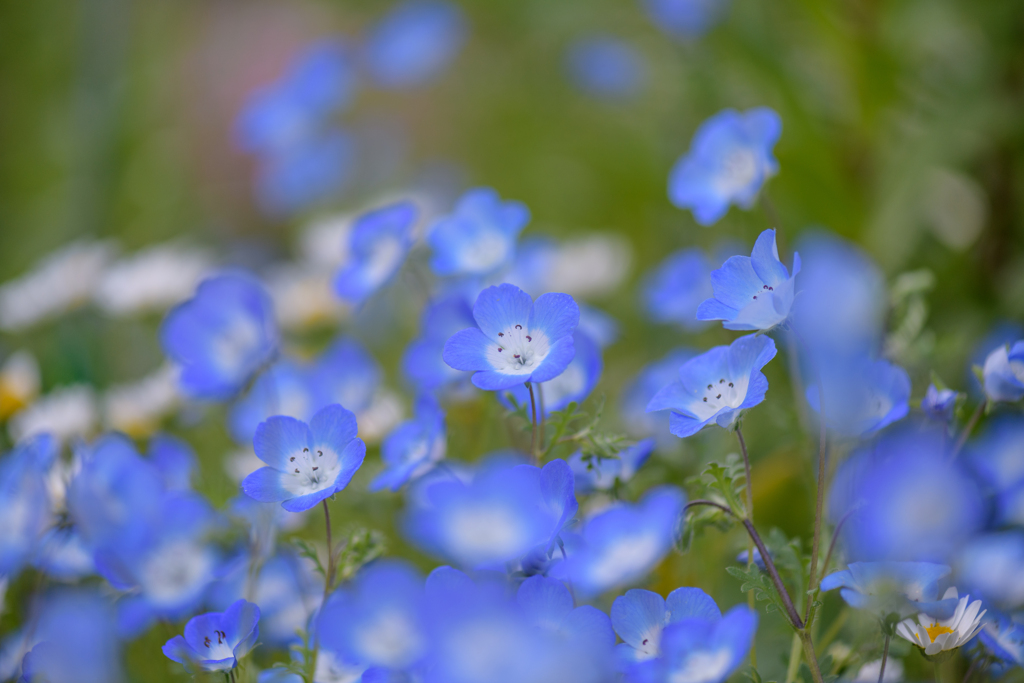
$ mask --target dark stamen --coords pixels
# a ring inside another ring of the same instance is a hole
[[[321,450],[317,450],[318,456],[319,457],[323,457],[323,454]]]
[[[648,643],[648,639],[644,639],[642,642],[642,645],[646,645]]]
[[[532,337],[528,335],[527,334],[526,338],[528,342],[532,342]]]
[[[720,399],[722,395],[720,394],[719,393],[716,397],[716,399]]]
[[[290,462],[294,462],[296,458],[293,456],[289,458]]]
[[[769,292],[770,291],[773,291],[773,287],[768,287]]]
[[[754,294],[753,299],[757,299],[757,295],[755,295]]]
[[[499,337],[503,337],[504,335],[504,333],[503,332],[499,332],[498,335]]]
[[[312,470],[314,471],[316,471],[320,468],[316,467],[313,467]]]
[[[503,351],[503,348],[502,347],[498,347],[498,351],[499,353]]]
[[[517,330],[521,330],[522,328],[522,326],[518,324],[515,326]]]
[[[722,378],[719,383],[721,384],[725,382],[724,378]]]
[[[309,449],[307,448],[303,448],[303,452],[306,453],[310,452],[309,451]]]
[[[294,471],[296,473],[300,473],[300,471],[297,467]]]
[[[520,358],[520,355],[518,354],[514,354],[514,358]]]
[[[728,386],[731,388],[735,386],[734,385],[731,381]]]
[[[704,397],[703,400],[703,402],[707,402],[708,401],[707,397]]]
[[[769,289],[768,285],[763,285],[763,289],[767,290],[768,289]]]
[[[208,649],[211,645],[211,641],[209,637],[207,636],[208,637],[204,637],[204,644]]]
[[[707,389],[711,390],[710,389],[712,388],[712,384],[708,384],[710,385],[707,385]]]

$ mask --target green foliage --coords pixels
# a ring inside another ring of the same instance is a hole
[[[925,326],[929,315],[928,294],[935,286],[935,276],[929,269],[921,269],[903,273],[896,278],[891,287],[890,294],[891,315],[890,322],[890,331],[885,342],[885,356],[906,363],[927,356],[935,345],[934,334],[927,330]]]
[[[727,457],[724,465],[716,462],[710,462],[700,475],[687,479],[687,484],[699,493],[696,497],[709,499],[726,505],[738,519],[747,517],[744,488],[746,484],[746,477],[743,463],[736,454],[731,454]]]
[[[752,590],[757,601],[766,602],[765,609],[766,615],[776,611],[786,614],[785,604],[768,575],[755,566],[748,568],[744,567],[728,566],[725,570],[733,577],[741,581],[740,591],[745,593]]]
[[[308,541],[302,538],[293,538],[292,541],[298,552],[299,556],[310,560],[314,565],[314,569],[320,576],[326,580],[326,570],[320,560],[317,549]]]
[[[605,399],[603,395],[597,402],[597,405],[592,415],[580,409],[578,403],[572,402],[562,411],[553,412],[545,427],[551,432],[550,439],[545,434],[547,446],[543,454],[543,459],[547,460],[558,446],[567,446],[573,450],[579,450],[585,463],[590,467],[597,465],[604,459],[617,459],[620,452],[635,443],[623,434],[605,430],[600,427],[605,405]]]
[[[360,568],[383,554],[386,550],[385,539],[380,532],[363,528],[356,528],[348,533],[347,537],[340,543],[336,553],[335,565],[337,582],[343,582],[351,579]]]

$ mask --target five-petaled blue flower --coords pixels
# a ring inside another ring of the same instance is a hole
[[[824,402],[820,398],[818,383],[806,389],[807,400],[814,410],[823,414],[827,427],[847,437],[871,434],[903,418],[908,413],[911,385],[910,377],[903,368],[883,359],[873,360],[868,357],[830,358],[819,355],[820,385],[824,392]]]
[[[164,654],[169,658],[184,665],[188,670],[225,671],[236,667],[239,659],[245,656],[255,644],[259,634],[258,622],[260,617],[260,610],[256,605],[241,599],[234,603],[224,613],[212,612],[196,616],[189,620],[184,631],[184,637],[180,635],[169,640],[162,648]]]
[[[517,237],[530,219],[530,212],[523,203],[515,201],[503,201],[495,190],[484,187],[470,190],[461,197],[452,213],[439,219],[428,233],[427,241],[434,252],[430,267],[439,275],[487,275],[510,263],[514,257]]]
[[[714,295],[711,283],[712,262],[700,248],[689,248],[673,253],[658,265],[645,279],[642,294],[642,303],[648,315],[656,322],[678,324],[688,331],[697,331],[707,326],[706,322],[698,319],[697,312],[701,303]]]
[[[943,600],[939,598],[939,581],[951,574],[951,568],[945,565],[923,562],[855,562],[848,565],[848,569],[835,572],[823,578],[820,585],[822,591],[828,591],[838,588],[844,600],[853,607],[870,612],[882,618],[892,613],[897,613],[901,619],[923,612],[938,619],[945,619],[951,617],[958,603],[956,599]]]
[[[229,272],[202,281],[193,298],[179,305],[168,313],[161,328],[161,340],[165,353],[182,368],[179,382],[184,393],[195,398],[221,400],[229,398],[244,386],[251,376],[271,359],[276,350],[278,338],[271,299],[256,279],[242,272]]]
[[[794,253],[792,275],[779,258],[774,229],[769,229],[760,234],[749,257],[739,255],[731,257],[718,269],[711,272],[711,281],[714,295],[699,305],[696,315],[698,320],[722,320],[724,328],[734,330],[754,330],[767,331],[786,321],[790,313],[795,294],[795,279],[800,270],[800,254]]]
[[[669,198],[678,208],[690,208],[697,222],[703,225],[711,225],[723,217],[733,202],[746,209],[752,207],[764,182],[778,171],[778,163],[772,155],[772,150],[781,133],[781,120],[773,110],[761,107],[742,113],[729,109],[722,111],[704,122],[694,135],[689,152],[679,159],[671,172],[669,180]]]
[[[1024,397],[1024,339],[1009,345],[1001,345],[989,353],[983,367],[984,390],[988,400],[994,402],[998,401],[1015,402]]]
[[[400,201],[381,208],[370,211],[357,218],[349,236],[350,260],[337,274],[334,281],[334,288],[339,297],[353,304],[361,304],[378,289],[385,284],[398,272],[413,242],[413,230],[418,214],[417,206],[411,201]]]
[[[773,339],[762,335],[748,335],[735,340],[731,345],[716,347],[686,362],[679,370],[679,379],[658,392],[648,404],[648,411],[671,410],[670,430],[675,436],[686,437],[696,433],[713,421],[723,427],[731,426],[742,411],[763,402],[769,384],[761,370],[777,353]]]
[[[627,666],[632,663],[643,661],[659,656],[662,633],[666,626],[684,619],[701,619],[712,622],[721,619],[721,612],[714,600],[701,589],[693,587],[681,587],[671,592],[667,598],[648,590],[633,589],[616,598],[611,608],[611,622],[615,631],[624,642],[617,647],[620,664]]]
[[[457,370],[474,371],[472,383],[483,390],[501,390],[529,382],[546,382],[560,375],[575,357],[573,334],[579,320],[579,308],[570,295],[555,293],[544,294],[534,302],[530,296],[514,285],[504,284],[485,289],[479,296],[472,312],[478,326],[458,332],[446,342],[443,353],[444,361]]]
[[[292,512],[307,510],[345,487],[362,464],[366,449],[364,442],[356,437],[357,427],[354,414],[335,403],[322,409],[314,415],[308,424],[287,416],[273,416],[258,426],[253,444],[256,455],[268,465],[250,474],[242,483],[242,489],[247,495],[261,502],[282,501],[282,508]]]
[[[363,61],[373,82],[382,88],[398,89],[422,85],[439,76],[461,50],[467,31],[466,20],[458,5],[440,0],[409,0],[398,5],[368,31],[363,49]]]
[[[390,433],[381,445],[381,455],[386,467],[369,485],[371,492],[383,489],[397,490],[408,481],[422,475],[444,457],[446,450],[445,414],[433,396],[425,394],[419,397],[416,404],[416,414],[414,419],[403,422]]]
[[[955,410],[958,393],[951,389],[945,388],[940,390],[934,384],[930,384],[921,403],[921,408],[928,418],[944,423],[951,421]]]

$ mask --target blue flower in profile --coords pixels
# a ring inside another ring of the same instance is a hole
[[[572,402],[581,403],[588,397],[599,381],[603,368],[603,361],[600,347],[585,333],[578,328],[572,336],[576,355],[563,372],[555,378],[541,384],[538,390],[542,392],[544,414],[549,416],[552,412],[563,410]],[[499,400],[511,409],[512,405],[506,396],[511,394],[519,405],[530,405],[529,391],[525,386],[517,384],[499,394]],[[542,409],[538,404],[538,412]]]
[[[420,86],[438,77],[458,55],[466,39],[467,21],[457,5],[439,0],[408,0],[397,5],[368,32],[363,49],[363,58],[365,66],[375,84],[383,88],[396,89]]]
[[[253,444],[256,455],[268,465],[250,474],[242,483],[242,489],[247,495],[261,502],[282,502],[282,507],[291,512],[299,512],[310,508],[346,487],[352,477],[362,464],[366,448],[362,440],[356,437],[357,427],[354,414],[335,403],[317,412],[308,424],[291,417],[275,416],[260,424],[256,432]]]
[[[628,664],[658,657],[661,653],[660,643],[663,631],[667,625],[686,619],[701,619],[711,623],[721,619],[721,612],[714,600],[701,589],[693,587],[682,587],[671,592],[666,599],[654,592],[641,589],[632,589],[614,600],[611,611],[611,622],[615,631],[624,642],[617,647],[620,664]]]
[[[270,298],[258,280],[243,272],[229,272],[207,279],[200,283],[193,298],[172,309],[163,322],[160,333],[161,343],[165,352],[181,369],[179,382],[182,390],[188,396],[201,399],[224,400],[236,394],[256,372],[272,358],[277,348],[278,336]]]
[[[626,100],[636,97],[643,89],[648,79],[648,69],[646,61],[633,45],[626,41],[608,35],[597,35],[577,40],[568,47],[565,56],[565,68],[572,83],[587,95],[606,100]]]
[[[746,209],[752,207],[765,181],[778,171],[778,164],[771,152],[781,133],[781,119],[772,109],[761,107],[742,113],[729,109],[721,111],[701,124],[694,136],[689,151],[677,161],[669,176],[669,198],[676,207],[691,210],[697,222],[706,226],[715,223],[725,215],[730,205],[734,203]]]
[[[704,683],[721,683],[740,666],[749,650],[756,631],[758,619],[757,614],[743,604],[732,609],[719,619],[693,617],[684,619],[665,627],[661,635],[661,656],[637,663],[628,670],[626,680],[630,683],[659,683],[663,681],[700,681]]]
[[[660,562],[672,547],[686,498],[682,492],[674,487],[663,486],[652,489],[636,504],[620,503],[604,510],[583,523],[578,546],[572,547],[567,560],[552,568],[553,575],[570,579],[579,594],[590,596],[640,580]]]
[[[982,629],[979,635],[981,642],[998,658],[1005,664],[1010,665],[1024,666],[1024,624],[1005,618],[1000,618],[986,624]]]
[[[700,248],[689,248],[673,253],[663,261],[645,278],[642,290],[642,302],[645,310],[652,320],[661,323],[675,323],[690,331],[702,330],[708,323],[697,319],[698,306],[714,294],[711,283],[712,263]]]
[[[1015,341],[1012,345],[1001,345],[996,348],[986,357],[983,369],[984,392],[989,402],[1015,402],[1024,397],[1024,340]]]
[[[722,320],[724,329],[767,331],[786,321],[789,316],[795,294],[795,279],[800,270],[800,255],[794,252],[792,276],[780,260],[775,238],[775,229],[770,229],[760,233],[750,256],[731,256],[722,267],[711,272],[711,282],[714,295],[699,305],[696,316],[698,320]]]
[[[672,37],[688,40],[697,38],[703,35],[722,18],[728,5],[728,0],[644,0],[644,6],[652,21],[663,31]]]
[[[193,617],[186,625],[183,636],[179,635],[167,641],[161,650],[169,659],[181,663],[190,671],[226,671],[237,667],[239,659],[243,658],[256,643],[259,633],[260,610],[258,606],[243,599],[234,603],[225,612],[212,612]]]
[[[660,412],[647,413],[647,407],[653,397],[664,387],[677,379],[679,368],[697,354],[695,350],[683,346],[671,351],[662,358],[649,364],[641,369],[637,376],[624,387],[620,401],[620,410],[624,423],[632,435],[639,437],[655,437],[660,445],[664,445],[669,440],[673,441],[670,430],[670,416]]]
[[[10,453],[0,459],[0,528],[4,529],[0,537],[0,576],[14,577],[35,553],[45,531],[52,523],[51,505],[45,475],[56,456],[59,444],[51,435],[39,435],[22,442]]]
[[[415,417],[398,425],[385,439],[381,446],[381,457],[387,467],[368,485],[371,492],[387,488],[393,491],[397,490],[405,483],[422,475],[444,457],[446,449],[445,415],[436,399],[427,393],[417,399]]]
[[[821,590],[828,591],[839,588],[843,600],[852,607],[869,612],[882,619],[895,612],[901,620],[922,612],[939,619],[946,619],[952,616],[957,606],[957,599],[940,599],[940,581],[951,575],[951,568],[946,565],[923,562],[854,562],[849,564],[847,569],[835,572],[823,578],[820,585]]]
[[[442,356],[445,343],[450,337],[459,331],[476,324],[472,313],[472,303],[461,291],[430,301],[424,309],[421,317],[420,336],[411,342],[403,354],[402,363],[403,374],[418,391],[433,391],[465,381],[468,385],[469,374],[455,369],[445,363]]]
[[[769,336],[749,335],[737,339],[731,345],[716,347],[688,361],[679,369],[678,380],[661,389],[651,400],[647,407],[647,411],[671,410],[670,430],[677,437],[686,437],[696,433],[713,421],[720,426],[728,428],[736,421],[742,411],[763,402],[768,386],[767,380],[760,370],[777,354],[774,342]]]
[[[645,439],[621,451],[613,458],[593,458],[588,462],[584,462],[582,452],[575,453],[567,460],[575,476],[575,491],[582,493],[612,490],[616,485],[628,483],[643,464],[647,461],[655,447],[655,439]]]
[[[817,363],[821,376],[821,386],[824,391],[824,418],[827,426],[839,434],[846,436],[862,436],[869,435],[901,419],[908,414],[911,385],[909,376],[904,369],[886,360],[874,360],[864,357],[830,359],[822,356]],[[819,397],[819,389],[817,383],[805,389],[808,402],[815,411],[822,413],[822,402]]]
[[[546,382],[556,377],[566,369],[575,356],[573,333],[579,321],[579,308],[571,297],[565,294],[551,293],[542,295],[534,302],[530,296],[514,285],[503,284],[486,288],[479,296],[473,308],[473,315],[477,326],[457,332],[445,344],[443,358],[453,369],[476,372],[472,378],[473,385],[485,390],[501,390],[529,382]]]
[[[340,298],[354,304],[360,304],[387,282],[398,272],[413,242],[412,231],[418,216],[417,206],[412,201],[401,201],[367,212],[356,219],[349,238],[350,260],[337,274],[334,281],[334,289]]]
[[[928,418],[945,424],[952,420],[956,405],[958,395],[956,391],[946,388],[940,390],[934,384],[930,384],[921,403],[921,408]]]
[[[1024,534],[1018,529],[980,534],[957,550],[956,568],[959,582],[969,588],[972,594],[979,595],[988,604],[1007,611],[1014,611],[1024,605],[1024,582],[1020,569],[1024,564]]]
[[[433,251],[430,267],[441,276],[458,275],[481,276],[491,274],[514,260],[517,237],[530,219],[530,212],[523,203],[515,201],[502,201],[497,192],[490,188],[482,187],[469,190],[460,198],[453,212],[439,219],[428,232],[427,241]]]
[[[260,163],[255,180],[255,190],[260,207],[266,214],[276,217],[289,216],[309,206],[323,202],[343,190],[353,177],[357,158],[357,142],[349,132],[336,127],[332,127],[309,139],[303,139],[265,159]]]

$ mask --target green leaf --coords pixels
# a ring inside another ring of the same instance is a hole
[[[730,566],[726,568],[727,573],[741,581],[740,591],[745,593],[753,590],[756,601],[766,602],[765,609],[766,614],[778,611],[785,614],[786,610],[785,605],[771,581],[769,577],[755,566],[748,570],[744,568]]]
[[[385,553],[385,541],[383,535],[379,532],[362,528],[358,528],[349,532],[346,538],[339,546],[335,563],[337,581],[346,581],[353,577],[361,567]]]
[[[295,538],[291,541],[296,547],[300,556],[309,559],[314,563],[315,569],[321,576],[326,579],[326,570],[322,564],[317,551],[315,547],[306,540],[299,538]]]

